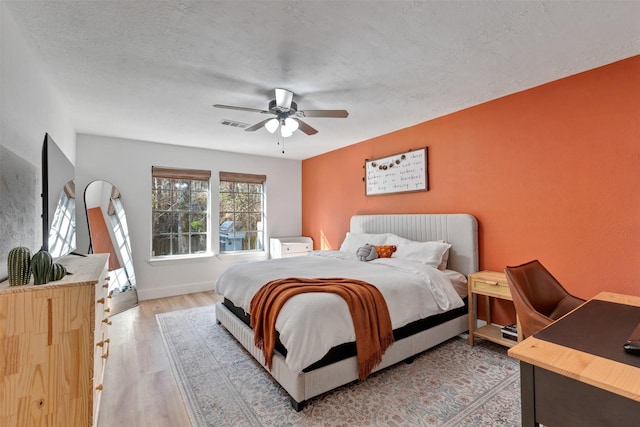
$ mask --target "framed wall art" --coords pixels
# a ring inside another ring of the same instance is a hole
[[[428,176],[428,147],[425,147],[385,157],[371,160],[365,160],[365,190],[367,196],[409,192],[429,191]]]

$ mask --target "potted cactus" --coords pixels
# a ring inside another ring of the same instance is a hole
[[[19,286],[28,284],[30,280],[32,271],[31,270],[31,264],[32,253],[27,247],[16,247],[9,252],[8,261],[8,266],[9,282],[10,286]]]
[[[31,260],[31,268],[33,273],[34,279],[34,284],[37,285],[45,284],[49,282],[51,269],[52,269],[53,261],[51,254],[47,251],[41,249],[41,250],[34,255]]]
[[[50,271],[49,281],[56,281],[60,280],[66,276],[67,272],[66,268],[64,265],[57,263],[54,262]]]

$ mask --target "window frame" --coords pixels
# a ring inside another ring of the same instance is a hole
[[[211,171],[205,170],[165,167],[152,166],[152,184],[151,193],[152,197],[151,212],[151,239],[150,244],[151,261],[157,261],[174,259],[197,258],[211,255],[211,241],[214,236],[211,230],[212,217],[211,210]],[[207,199],[205,209],[201,211],[196,211],[191,209],[178,211],[173,209],[156,209],[155,205],[157,187],[154,182],[156,178],[173,180],[174,181],[190,181],[190,196],[194,181],[198,181],[205,182],[207,186],[206,195]],[[204,233],[193,233],[191,229],[191,222],[189,222],[189,231],[186,233],[158,233],[154,224],[156,215],[159,212],[176,213],[180,215],[188,214],[189,215],[205,215],[206,229]],[[188,242],[188,253],[175,253],[172,239],[170,238],[171,249],[169,254],[160,255],[156,255],[154,248],[154,239],[163,234],[174,235],[178,238],[187,236]],[[206,242],[204,251],[192,252],[192,237],[196,235],[205,235]]]
[[[218,194],[218,250],[221,255],[226,256],[232,256],[258,254],[264,254],[267,252],[266,213],[267,200],[266,199],[266,175],[243,173],[225,172],[219,171]],[[251,233],[256,233],[256,244],[261,241],[261,247],[253,249],[223,250],[221,242],[224,234],[220,230],[224,213],[232,213],[234,218],[239,213],[247,216],[257,211],[238,211],[234,209],[231,211],[222,209],[223,198],[221,194],[229,192],[222,191],[224,182],[254,185],[261,185],[261,191],[255,194],[260,194],[260,220],[256,222],[256,228],[247,231]]]

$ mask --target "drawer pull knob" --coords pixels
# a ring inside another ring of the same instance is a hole
[[[110,308],[105,308],[104,312],[107,313],[109,313],[111,311]]]
[[[104,289],[108,288],[108,284],[105,284],[101,287],[104,288],[106,288]]]
[[[101,356],[101,358],[106,359],[109,357],[109,353],[108,352],[104,354]]]
[[[112,325],[112,322],[107,319],[109,318],[106,318],[102,320],[102,322],[107,324],[108,325]]]
[[[101,299],[97,300],[97,304],[98,303],[104,304],[105,303],[105,299],[103,298],[99,298]]]
[[[97,343],[96,342],[96,346],[103,347],[105,343],[106,344],[110,342],[110,339],[106,339],[104,340]]]
[[[96,385],[96,390],[98,391],[102,391],[103,389],[103,385],[101,384],[97,386]]]

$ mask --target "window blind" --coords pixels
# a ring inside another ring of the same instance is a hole
[[[266,175],[262,175],[241,173],[223,172],[221,171],[219,174],[220,181],[235,182],[239,182],[255,184],[263,184],[266,180]]]
[[[180,179],[191,180],[208,181],[212,173],[208,170],[179,169],[173,168],[162,167],[152,166],[152,177],[155,178]]]
[[[64,189],[65,195],[70,199],[75,199],[75,185],[74,181],[70,181],[65,184]]]
[[[112,188],[110,198],[113,199],[117,199],[120,197],[120,193],[118,189],[114,186],[112,186]]]

